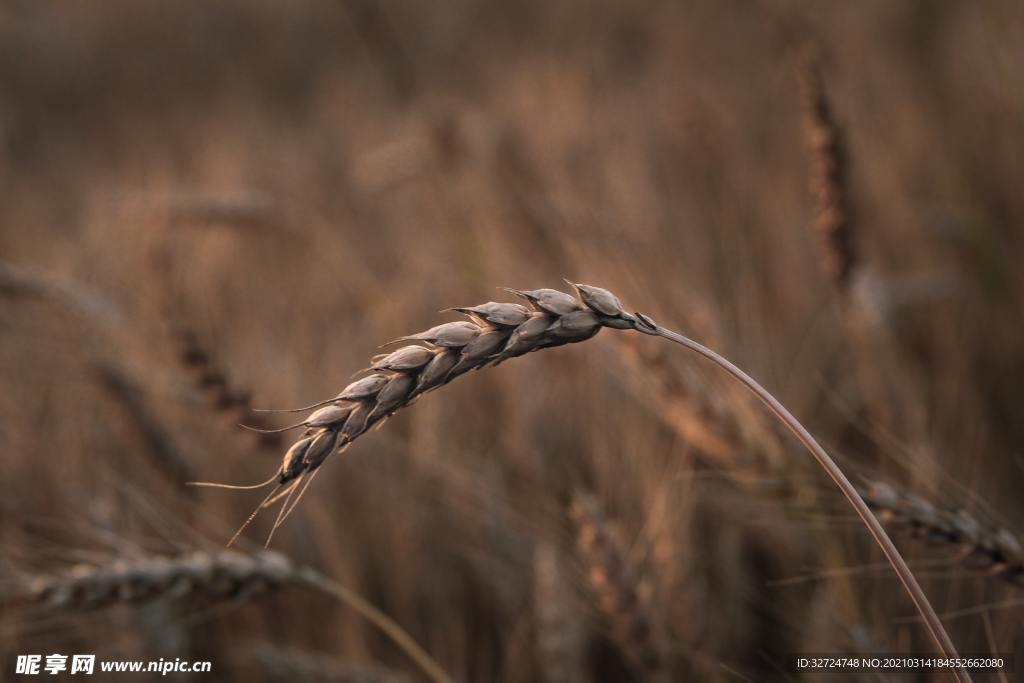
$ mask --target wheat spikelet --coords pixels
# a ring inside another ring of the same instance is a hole
[[[923,539],[929,544],[955,547],[965,567],[998,576],[1019,588],[1024,588],[1024,545],[1019,538],[1007,529],[994,528],[983,525],[965,510],[943,509],[916,495],[900,492],[887,483],[876,481],[866,487],[862,495],[883,522],[910,528],[914,536]]]
[[[801,54],[799,69],[805,124],[812,161],[811,190],[815,203],[815,226],[824,262],[824,268],[837,291],[845,294],[850,283],[850,276],[857,264],[857,255],[853,244],[852,223],[848,186],[848,163],[845,136],[834,114],[816,56],[811,48]]]
[[[578,492],[574,496],[569,512],[576,529],[577,549],[586,574],[587,581],[602,613],[608,621],[614,639],[631,666],[642,680],[658,679],[662,671],[662,658],[656,644],[651,623],[644,612],[636,588],[636,582],[624,552],[609,529],[595,500],[587,494]]]

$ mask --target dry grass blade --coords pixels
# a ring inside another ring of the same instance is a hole
[[[241,600],[266,591],[289,586],[310,588],[331,596],[354,610],[377,627],[412,659],[433,683],[452,683],[452,679],[397,623],[351,590],[309,568],[297,566],[281,554],[269,550],[250,555],[227,550],[215,552],[198,552],[178,557],[151,556],[132,561],[120,561],[104,566],[80,565],[62,574],[32,577],[10,596],[10,603],[73,612],[79,612],[117,604],[202,597],[208,606],[211,601]]]

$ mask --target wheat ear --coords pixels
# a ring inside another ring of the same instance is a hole
[[[833,111],[823,76],[814,50],[810,47],[801,54],[799,72],[808,145],[811,156],[811,191],[815,204],[815,230],[818,236],[824,268],[837,292],[846,293],[850,283],[850,277],[857,265],[857,255],[853,242],[853,229],[848,184],[848,161],[845,135]]]
[[[853,484],[816,440],[776,398],[736,365],[714,351],[682,335],[661,327],[645,314],[628,315],[616,295],[598,287],[572,283],[580,300],[557,290],[510,291],[526,300],[533,310],[520,305],[494,302],[455,309],[469,317],[469,321],[447,323],[394,341],[418,341],[429,346],[407,346],[372,361],[371,374],[352,383],[299,426],[306,426],[306,434],[288,450],[278,474],[282,484],[315,470],[334,452],[345,448],[366,431],[421,395],[446,383],[460,375],[529,352],[590,339],[604,327],[633,330],[672,341],[707,358],[741,382],[798,438],[846,497],[894,569],[944,658],[956,658],[956,648],[903,558]],[[971,681],[965,669],[955,671],[958,681]]]
[[[1024,588],[1024,543],[1008,529],[985,526],[966,510],[941,508],[916,495],[899,491],[885,482],[875,481],[869,483],[863,492],[865,500],[883,522],[910,528],[914,536],[922,538],[928,543],[956,548],[963,564],[969,569],[983,571],[1003,579],[1017,587]]]
[[[185,327],[177,327],[173,332],[174,340],[178,348],[178,358],[183,368],[188,371],[196,387],[203,395],[214,410],[223,417],[226,424],[235,428],[239,419],[248,413],[251,405],[251,395],[250,391],[232,382],[226,369],[221,366],[211,352],[201,344],[198,336],[191,330]],[[256,428],[257,443],[262,447],[276,449],[280,443],[280,437],[277,433],[261,430],[266,426],[259,417],[250,417],[251,426]]]
[[[655,641],[651,624],[643,610],[636,589],[636,583],[624,550],[609,529],[597,503],[589,494],[579,492],[574,495],[569,513],[576,530],[578,554],[585,570],[588,584],[604,616],[611,627],[612,635],[641,680],[660,680],[662,667],[662,659]]]
[[[465,315],[469,320],[447,323],[390,342],[417,342],[374,357],[365,371],[369,373],[350,384],[335,397],[298,410],[319,408],[304,420],[283,429],[305,428],[303,434],[284,455],[277,477],[281,487],[307,476],[306,483],[330,455],[344,450],[360,436],[421,396],[466,373],[538,350],[583,341],[593,337],[604,327],[628,329],[635,325],[635,318],[624,311],[618,299],[606,290],[582,284],[573,284],[580,298],[552,289],[526,291],[507,290],[524,299],[528,305],[495,302],[447,309]],[[284,509],[274,525],[275,530],[294,509],[297,500]],[[277,497],[268,497],[257,511],[277,502]]]
[[[452,678],[392,619],[354,592],[312,569],[295,565],[286,557],[271,550],[250,555],[228,550],[215,552],[197,552],[179,557],[152,556],[132,561],[119,561],[106,566],[80,565],[63,574],[33,577],[15,597],[28,604],[69,611],[83,611],[116,604],[202,596],[208,600],[239,600],[271,589],[288,586],[311,588],[335,598],[375,625],[414,661],[433,683],[452,683]]]

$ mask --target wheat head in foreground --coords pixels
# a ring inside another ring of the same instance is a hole
[[[606,327],[662,337],[707,358],[745,385],[799,440],[845,495],[894,569],[944,658],[957,658],[957,650],[898,550],[853,484],[814,438],[778,400],[736,365],[710,349],[682,335],[662,327],[642,313],[628,314],[615,294],[598,287],[570,282],[579,299],[555,289],[521,290],[505,289],[524,300],[525,304],[489,302],[484,304],[446,309],[466,316],[469,320],[445,323],[389,343],[413,342],[390,353],[374,357],[364,376],[350,384],[332,399],[287,412],[315,411],[303,421],[277,431],[304,428],[302,436],[288,450],[277,473],[265,483],[242,487],[198,481],[194,484],[237,489],[255,489],[277,484],[228,543],[232,543],[261,510],[285,498],[270,534],[287,518],[326,459],[335,452],[342,452],[363,434],[427,392],[448,383],[460,375],[535,351],[587,340]],[[971,681],[966,669],[953,670],[959,682]]]

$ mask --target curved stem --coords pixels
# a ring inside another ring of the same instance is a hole
[[[392,619],[354,592],[311,569],[305,569],[300,572],[301,580],[310,587],[323,592],[337,599],[357,612],[384,632],[423,672],[432,683],[455,683],[452,679],[428,653],[403,629]]]
[[[707,358],[736,378],[762,402],[791,431],[813,456],[846,497],[895,571],[944,658],[958,658],[957,650],[934,610],[902,556],[854,486],[834,461],[812,436],[787,409],[764,388],[740,368],[716,352],[684,336],[655,325],[648,330],[638,327],[638,331],[659,336],[679,344]],[[960,683],[970,683],[971,677],[965,669],[957,668],[952,670]]]

